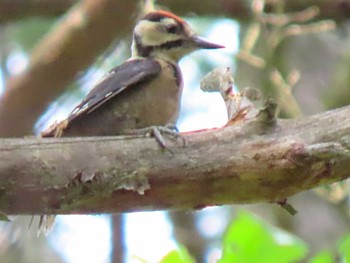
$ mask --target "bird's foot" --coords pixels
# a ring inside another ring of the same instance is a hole
[[[156,142],[157,141],[161,148],[168,150],[170,153],[174,154],[172,150],[168,147],[165,139],[164,138],[163,134],[166,134],[175,139],[181,138],[183,142],[184,147],[186,142],[184,137],[182,137],[177,128],[174,124],[168,124],[165,126],[152,126],[139,129],[132,130],[128,130],[126,133],[130,135],[149,135],[155,138]]]

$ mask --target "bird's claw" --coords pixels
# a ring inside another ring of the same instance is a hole
[[[175,154],[174,153],[167,145],[166,141],[163,136],[162,134],[166,134],[171,136],[171,137],[176,139],[180,137],[183,141],[183,146],[185,147],[186,142],[184,137],[182,137],[178,130],[178,128],[173,124],[169,124],[165,126],[152,126],[135,130],[133,130],[126,132],[129,134],[149,134],[151,137],[152,135],[161,147],[162,148],[168,150],[171,154]]]

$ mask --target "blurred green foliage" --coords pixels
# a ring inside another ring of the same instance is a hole
[[[331,252],[329,251],[321,251],[312,258],[309,262],[310,263],[333,263],[333,257]]]
[[[339,251],[342,256],[342,262],[349,263],[350,261],[350,235],[348,235],[342,239],[339,245]]]
[[[240,211],[236,220],[233,221],[229,227],[223,241],[223,256],[219,263],[228,263],[243,262],[247,263],[252,262],[266,263],[275,262],[283,263],[292,262],[296,262],[305,256],[308,250],[307,245],[302,241],[296,237],[281,230],[268,225],[260,219],[244,211]]]
[[[340,259],[339,261],[334,261],[335,256],[331,251],[325,250],[318,253],[307,261],[305,260],[309,249],[307,244],[295,236],[275,227],[269,225],[261,219],[249,213],[242,210],[229,226],[223,239],[222,258],[217,262],[222,263],[269,263],[273,262],[280,263],[306,262],[311,263],[333,263],[335,262],[350,263],[350,234],[344,237],[339,243],[338,247]],[[188,252],[184,247],[180,246],[178,250],[172,251],[161,260],[161,263],[173,263],[177,262],[184,263],[190,263],[194,262]]]
[[[161,263],[196,263],[188,252],[187,249],[182,246],[178,246],[180,247],[176,250],[174,250],[167,254],[160,262]]]

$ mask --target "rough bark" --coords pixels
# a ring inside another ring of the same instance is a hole
[[[0,145],[0,210],[7,214],[42,214],[105,213],[165,209],[199,209],[209,205],[242,204],[264,202],[279,202],[296,193],[322,185],[345,179],[350,176],[350,106],[296,120],[279,120],[273,125],[259,122],[258,118],[223,128],[182,134],[186,141],[185,148],[181,141],[166,139],[172,152],[162,150],[153,138],[117,137],[40,139],[36,138],[14,139],[2,139]]]

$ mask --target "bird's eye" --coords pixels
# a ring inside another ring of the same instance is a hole
[[[177,34],[179,31],[179,27],[177,25],[173,24],[169,24],[165,26],[167,33],[173,34]]]

